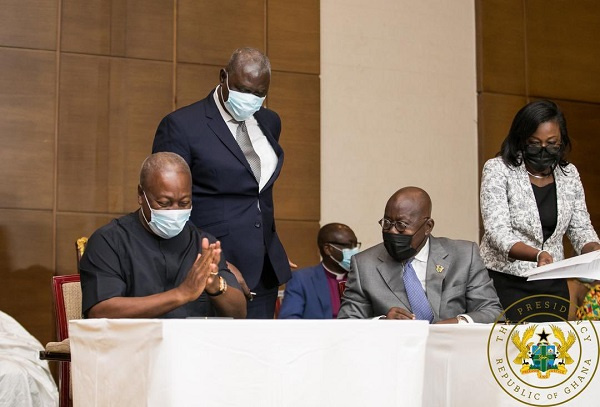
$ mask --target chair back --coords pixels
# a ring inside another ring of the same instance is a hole
[[[82,297],[80,279],[79,274],[70,275],[54,276],[52,280],[54,303],[56,318],[57,340],[61,341],[68,338],[68,321],[75,319],[82,319]]]
[[[72,275],[53,276],[52,280],[52,287],[56,320],[57,341],[63,341],[69,337],[68,330],[68,321],[75,319],[82,319],[82,295],[79,273]],[[59,403],[60,407],[67,407],[72,405],[72,393],[69,362],[59,362]]]

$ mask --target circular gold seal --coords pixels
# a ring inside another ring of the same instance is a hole
[[[583,392],[591,381],[598,367],[600,342],[597,331],[591,321],[567,321],[564,317],[569,306],[569,301],[561,297],[550,295],[534,295],[520,300],[505,309],[495,322],[489,334],[487,348],[489,368],[499,386],[512,398],[524,404],[535,406],[556,406],[571,400]],[[506,313],[518,316],[519,321],[506,321]]]

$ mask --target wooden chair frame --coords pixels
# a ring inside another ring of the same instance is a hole
[[[60,342],[68,338],[68,322],[64,296],[63,286],[68,283],[75,283],[80,282],[80,277],[78,273],[74,275],[68,275],[54,276],[52,279],[52,289],[56,324],[57,340]],[[70,353],[61,353],[45,351],[40,351],[40,359],[59,362],[59,406],[64,407],[71,405],[70,394],[70,388],[71,384],[70,375],[70,363],[71,357]]]

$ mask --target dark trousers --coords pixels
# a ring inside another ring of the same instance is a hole
[[[258,285],[250,290],[256,294],[252,300],[253,301],[247,301],[247,319],[274,319],[275,308],[278,292],[278,288],[279,284],[269,259],[267,255],[265,255],[263,270]]]

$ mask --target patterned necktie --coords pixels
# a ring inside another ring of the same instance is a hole
[[[260,183],[261,171],[261,162],[260,158],[254,149],[251,142],[246,126],[245,121],[240,121],[242,122],[235,121],[238,125],[236,132],[236,140],[248,162],[253,173],[258,183]]]
[[[434,317],[432,310],[427,298],[424,290],[411,263],[412,260],[405,264],[403,276],[403,280],[405,288],[412,311],[412,312],[418,320],[427,320],[431,323]]]

